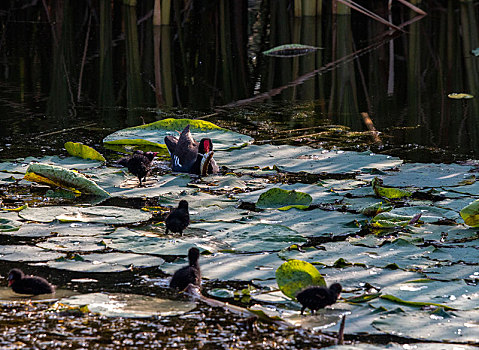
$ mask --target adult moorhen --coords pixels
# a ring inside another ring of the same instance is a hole
[[[50,284],[47,280],[41,277],[25,275],[22,270],[15,268],[10,271],[8,277],[8,285],[11,286],[13,291],[20,294],[28,294],[32,295],[47,294],[51,294],[55,292],[54,286]]]
[[[188,254],[189,265],[181,268],[175,272],[170,282],[170,287],[180,290],[184,290],[190,283],[201,287],[201,273],[199,264],[198,260],[199,260],[200,253],[199,249],[193,247],[189,249]]]
[[[318,310],[326,306],[334,304],[337,300],[342,290],[342,286],[338,283],[333,283],[329,288],[323,287],[314,286],[306,288],[301,291],[296,295],[296,299],[302,304],[301,315],[306,308],[310,308],[312,316]]]
[[[215,173],[219,171],[219,168],[213,158],[213,145],[211,139],[205,138],[200,140],[200,143],[196,142],[193,138],[190,131],[190,125],[188,124],[183,130],[178,138],[170,135],[166,136],[164,140],[172,160],[172,170],[176,172],[190,173],[200,175],[205,175]]]
[[[187,200],[181,200],[178,205],[178,207],[172,210],[165,219],[165,223],[166,227],[165,234],[168,234],[170,230],[175,233],[180,233],[182,236],[183,231],[189,224],[189,206]]]
[[[139,187],[143,186],[142,185],[142,181],[144,181],[149,173],[151,169],[151,163],[154,158],[157,154],[157,152],[144,152],[140,150],[136,150],[132,155],[127,157],[121,158],[117,163],[121,165],[127,167],[129,172],[138,177],[139,181]]]

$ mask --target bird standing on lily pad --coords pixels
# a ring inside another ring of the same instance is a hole
[[[214,159],[213,158],[213,144],[210,138],[202,138],[199,143],[194,140],[190,131],[190,125],[188,124],[183,130],[178,138],[170,135],[166,136],[164,140],[171,157],[172,166],[172,170],[176,172],[190,173],[203,176],[219,172],[219,168]]]
[[[142,182],[146,179],[151,169],[151,163],[158,152],[144,152],[140,150],[137,150],[130,156],[122,158],[118,161],[118,164],[127,167],[129,172],[138,177],[139,181],[139,187],[143,186]]]
[[[189,216],[189,206],[187,200],[181,200],[178,205],[178,207],[172,210],[165,219],[165,223],[166,227],[165,234],[168,234],[170,230],[175,233],[180,233],[181,236],[183,232],[190,223]]]
[[[312,315],[318,310],[327,306],[335,303],[339,297],[342,290],[342,286],[338,283],[333,283],[329,288],[325,287],[313,286],[305,288],[296,295],[296,299],[302,304],[301,315],[306,308],[310,308]]]

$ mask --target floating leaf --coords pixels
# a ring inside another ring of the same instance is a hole
[[[466,224],[467,225],[473,227],[478,227],[479,225],[479,200],[476,200],[465,207],[460,211],[460,215],[463,219]]]
[[[234,292],[230,290],[223,288],[215,288],[208,291],[208,294],[214,297],[219,298],[225,299],[234,298]]]
[[[66,142],[64,146],[68,153],[73,156],[85,159],[89,159],[96,160],[103,162],[106,162],[106,160],[99,152],[92,148],[88,146],[81,143],[67,142]]]
[[[164,136],[171,135],[178,137],[180,132],[189,124],[192,135],[198,142],[202,138],[209,138],[213,140],[215,152],[218,150],[225,150],[242,145],[246,143],[252,142],[252,138],[220,127],[207,121],[190,119],[179,119],[169,118],[152,123],[129,128],[121,130],[107,136],[103,141],[105,144],[109,144],[148,145],[154,144],[166,150],[166,145],[164,145]]]
[[[379,292],[377,293],[366,293],[359,296],[356,296],[345,299],[347,302],[354,303],[359,303],[368,302],[379,297],[380,297],[381,293]]]
[[[400,189],[394,188],[385,187],[381,186],[382,184],[382,180],[376,177],[372,180],[371,184],[376,195],[376,196],[380,197],[384,197],[390,199],[398,199],[406,197],[410,197],[412,194],[412,192]]]
[[[380,298],[388,300],[396,303],[405,305],[410,306],[417,307],[430,306],[434,306],[442,308],[446,310],[455,310],[455,308],[450,307],[446,305],[436,303],[424,302],[417,302],[404,300],[399,298],[392,295],[387,294],[385,295],[381,295]]]
[[[77,207],[61,206],[51,206],[47,207],[42,207],[28,208],[18,213],[24,219],[39,222],[51,222],[55,220],[63,222],[84,222],[93,223],[116,224],[128,224],[145,221],[151,219],[151,213],[136,209],[111,206]]]
[[[108,294],[100,293],[91,293],[89,294],[79,295],[68,298],[60,299],[61,303],[72,306],[81,306],[88,305],[88,309],[92,312],[111,317],[138,317],[167,316],[175,316],[183,314],[195,308],[196,304],[190,301],[182,301],[178,300],[162,299],[148,296],[132,294],[112,293]]]
[[[34,181],[46,182],[46,183],[69,189],[74,188],[85,193],[87,193],[104,197],[108,197],[111,196],[93,181],[87,178],[83,175],[77,172],[58,166],[51,165],[47,164],[33,163],[29,165],[25,178],[31,181],[35,179]],[[34,176],[38,174],[41,178]],[[41,180],[46,178],[48,180]]]
[[[448,97],[452,99],[470,99],[474,98],[474,96],[470,94],[464,93],[451,93],[447,95],[449,96]]]
[[[289,260],[281,265],[276,271],[276,280],[279,288],[285,295],[291,298],[295,298],[298,292],[308,286],[315,285],[325,286],[326,284],[323,277],[313,265],[307,262],[299,260]]]
[[[22,224],[21,222],[15,220],[11,220],[6,218],[0,218],[0,232],[5,232],[18,231]]]
[[[382,202],[379,202],[361,209],[361,213],[364,215],[373,217],[380,213],[384,212],[389,211],[393,208],[391,205],[385,205],[384,206]]]
[[[286,45],[281,45],[273,48],[269,50],[262,52],[263,54],[268,56],[285,57],[293,57],[303,55],[313,52],[321,48],[313,46],[298,44],[284,44]]]
[[[256,203],[256,207],[261,209],[270,208],[279,208],[285,210],[293,208],[303,209],[308,208],[312,201],[312,197],[308,194],[303,192],[292,190],[291,191],[278,188],[273,188],[261,194],[257,202]]]

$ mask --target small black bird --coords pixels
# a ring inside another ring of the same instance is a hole
[[[326,306],[334,304],[337,300],[342,290],[342,286],[338,283],[333,283],[329,288],[323,287],[314,286],[306,288],[301,291],[296,295],[296,299],[302,304],[301,315],[306,308],[310,308],[312,316],[318,310]]]
[[[180,233],[182,236],[183,231],[189,224],[189,219],[188,202],[185,200],[181,200],[178,205],[178,208],[173,209],[168,215],[165,219],[165,223],[166,227],[165,234],[168,234],[170,230],[175,233]]]
[[[139,187],[143,186],[142,185],[142,181],[144,181],[149,173],[151,169],[151,163],[154,158],[157,154],[157,152],[144,152],[140,150],[136,150],[131,156],[122,158],[117,163],[128,168],[129,172],[138,177],[139,181]]]
[[[198,248],[191,247],[188,252],[189,265],[181,268],[175,272],[170,282],[170,288],[174,288],[180,290],[184,290],[190,283],[201,287],[201,273],[199,264],[198,259],[199,261],[200,252]]]
[[[25,275],[22,270],[15,268],[10,271],[8,277],[8,285],[12,287],[13,291],[20,294],[29,294],[33,295],[46,294],[51,294],[55,292],[54,286],[50,284],[47,280],[41,277]]]

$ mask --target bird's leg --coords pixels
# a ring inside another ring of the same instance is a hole
[[[303,313],[306,307],[303,306],[301,310],[301,315],[303,315]]]

